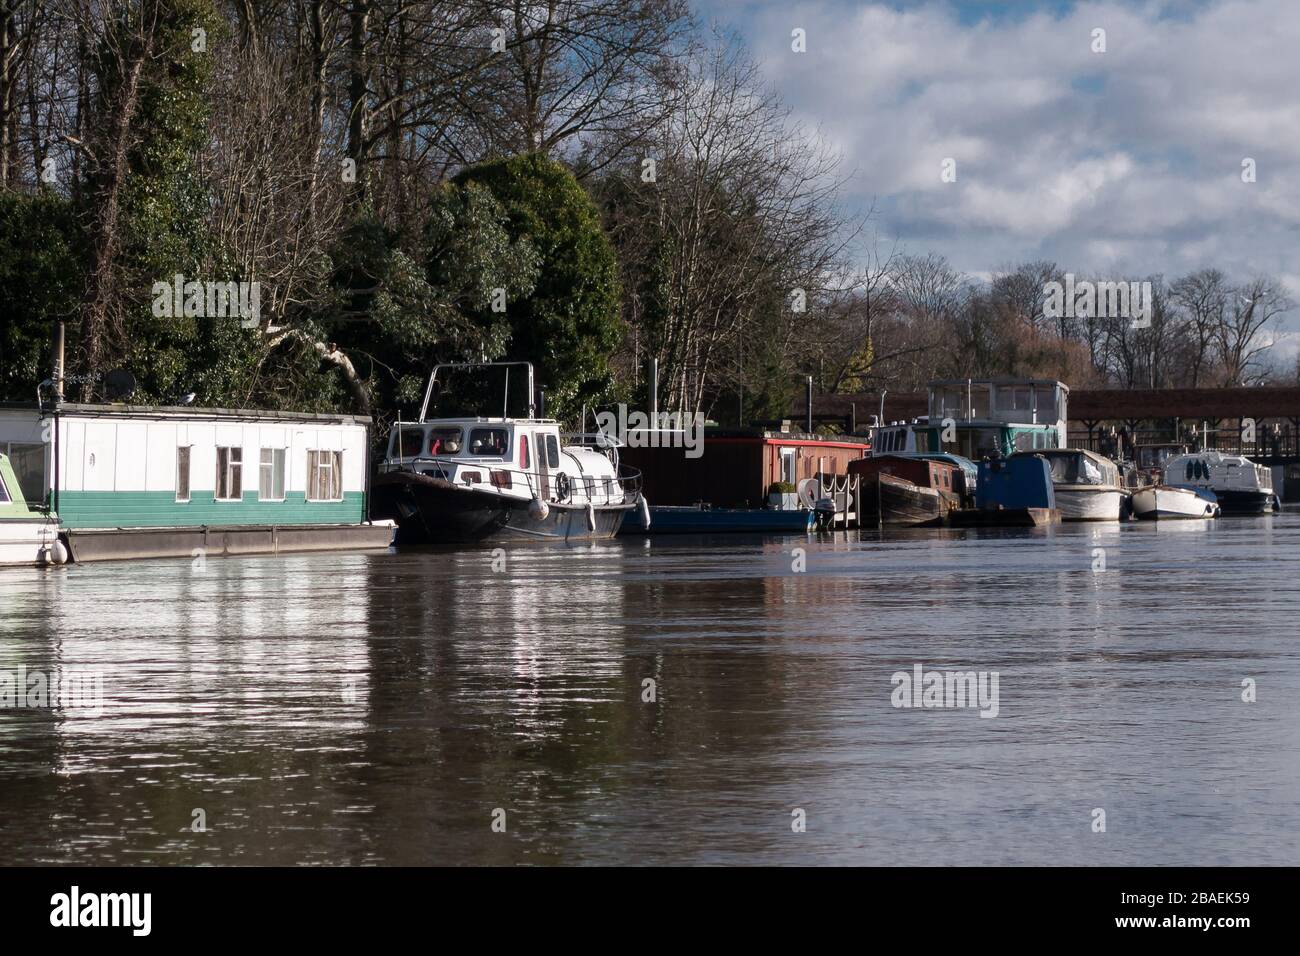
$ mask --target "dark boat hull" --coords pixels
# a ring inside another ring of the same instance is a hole
[[[372,487],[372,512],[376,518],[390,518],[398,524],[397,544],[469,543],[495,538],[544,538],[565,540],[608,539],[614,537],[632,505],[594,506],[595,529],[591,529],[587,506],[549,502],[546,517],[536,517],[529,509],[529,502],[508,500],[492,492],[457,486],[444,480],[414,473],[398,472],[378,476]]]
[[[890,474],[879,474],[863,482],[861,492],[863,499],[864,523],[879,523],[887,526],[912,527],[942,525],[949,509],[948,502],[938,490],[920,486]]]
[[[1223,490],[1213,489],[1223,515],[1258,515],[1270,513],[1274,510],[1273,501],[1274,496],[1271,492],[1242,490]]]

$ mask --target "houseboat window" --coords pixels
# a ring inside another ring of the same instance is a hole
[[[220,500],[242,500],[242,447],[217,447],[215,499]]]
[[[262,448],[260,452],[259,485],[259,500],[279,501],[284,499],[285,449],[281,448]]]
[[[476,428],[470,432],[469,453],[476,456],[504,457],[507,453],[508,445],[508,431],[504,428]]]
[[[176,502],[190,502],[190,476],[191,446],[178,446],[177,451],[176,480]]]
[[[30,503],[43,501],[46,496],[46,445],[38,443],[0,443],[0,451],[4,451],[8,456],[23,497]]]
[[[418,457],[421,453],[423,448],[424,430],[417,428],[403,428],[400,433],[399,438],[398,456],[403,458]]]
[[[554,435],[547,434],[546,439],[548,465],[551,469],[560,467],[560,460],[558,438]]]
[[[341,483],[341,451],[333,450],[308,450],[307,455],[308,472],[307,481],[307,501],[337,501],[343,498]]]
[[[434,455],[451,455],[458,454],[461,448],[462,430],[458,427],[440,427],[431,429],[429,439],[429,454]]]

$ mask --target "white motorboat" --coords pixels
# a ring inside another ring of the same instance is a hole
[[[1212,449],[1171,458],[1165,465],[1164,481],[1184,487],[1213,492],[1223,514],[1265,514],[1278,508],[1270,469],[1241,456],[1224,454]]]
[[[1199,492],[1193,489],[1166,485],[1154,485],[1135,491],[1132,496],[1132,510],[1136,518],[1149,520],[1190,519],[1209,519],[1218,517],[1221,508],[1210,491]]]
[[[649,523],[648,508],[640,492],[640,473],[619,466],[617,440],[605,434],[562,436],[558,421],[533,416],[533,371],[529,362],[439,365],[432,373],[418,423],[395,423],[385,458],[372,485],[372,514],[397,521],[399,544],[474,541],[495,536],[572,539],[613,538],[629,511],[640,508],[644,525]],[[505,397],[499,417],[468,417],[426,418],[438,373],[446,369],[506,369]],[[510,367],[526,368],[527,414],[521,418],[507,415]]]
[[[35,565],[56,563],[60,564],[67,560],[67,548],[59,538],[59,523],[56,517],[28,507],[17,478],[6,455],[0,453],[0,565]]]
[[[1082,449],[1045,449],[1031,452],[1018,452],[1016,456],[1039,455],[1046,459],[1050,467],[1056,506],[1063,521],[1119,521],[1126,493],[1120,483],[1118,468],[1111,460],[1091,451]]]

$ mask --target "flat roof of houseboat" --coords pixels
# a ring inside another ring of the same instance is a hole
[[[372,417],[335,413],[321,413],[248,409],[205,408],[190,406],[160,406],[146,405],[61,403],[44,410],[34,403],[8,403],[0,403],[0,410],[57,412],[62,415],[93,417],[121,417],[186,420],[199,419],[221,419],[235,421],[280,421],[362,425],[367,426],[373,422]]]

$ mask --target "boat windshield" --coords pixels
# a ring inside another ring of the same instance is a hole
[[[959,428],[957,432],[957,446],[956,453],[968,459],[977,460],[1005,453],[1002,427]]]
[[[476,456],[502,457],[506,455],[509,444],[508,429],[499,427],[489,427],[487,428],[476,428],[471,431],[469,443],[469,454]]]
[[[1059,484],[1103,484],[1103,471],[1090,459],[1082,455],[1054,455],[1048,457],[1052,481]]]
[[[423,448],[424,432],[423,428],[401,428],[398,444],[398,457],[406,458],[419,456]]]
[[[432,428],[429,433],[429,454],[434,456],[441,455],[455,455],[461,450],[462,428],[449,426]]]

